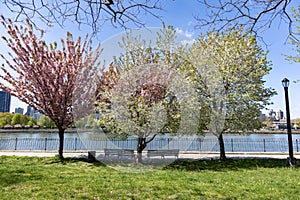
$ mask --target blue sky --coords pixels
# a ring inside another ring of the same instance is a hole
[[[279,24],[279,21],[276,21],[271,29],[268,30],[263,33],[264,39],[268,46],[268,59],[272,61],[272,70],[269,75],[265,77],[266,87],[272,87],[279,93],[272,98],[273,105],[268,108],[272,108],[276,111],[281,108],[285,113],[285,105],[281,80],[286,77],[291,80],[300,80],[300,63],[291,63],[284,58],[283,54],[293,54],[292,46],[287,43],[287,26],[283,23]],[[196,0],[177,0],[175,1],[162,1],[162,5],[164,10],[159,13],[166,25],[172,25],[183,34],[191,38],[197,38],[200,32],[205,33],[206,29],[196,29],[194,28],[197,22],[194,18],[195,15],[204,15],[205,11]],[[59,41],[61,37],[65,36],[66,31],[70,31],[76,35],[80,35],[84,36],[86,34],[84,26],[80,32],[76,24],[69,23],[64,29],[59,28],[57,25],[52,28],[48,28],[45,38],[50,41]],[[300,117],[300,82],[298,83],[291,83],[289,89],[291,114],[292,118]],[[118,34],[123,30],[112,28],[108,22],[102,29],[98,36],[100,42],[104,41],[116,34]],[[161,27],[161,21],[149,16],[144,16],[148,27]],[[27,106],[13,97],[11,108],[13,112],[15,107],[25,107]],[[2,53],[8,50],[5,46],[3,41],[0,41],[0,50]],[[7,12],[3,6],[0,6],[0,13],[5,15]],[[294,1],[294,4],[291,3],[290,7],[297,5]],[[0,33],[2,36],[3,32],[1,27]]]

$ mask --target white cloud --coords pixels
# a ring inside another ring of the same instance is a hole
[[[187,26],[191,26],[195,23],[193,21],[189,21],[187,24]]]
[[[190,39],[192,40],[182,40],[181,43],[183,45],[191,45],[195,42],[197,41],[194,39]]]
[[[192,38],[194,34],[195,33],[191,32],[185,30],[185,31],[179,28],[174,29],[176,30],[176,34],[177,33],[184,36],[188,38]]]

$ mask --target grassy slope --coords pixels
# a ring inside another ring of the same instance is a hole
[[[230,160],[223,162],[217,160],[207,161],[179,161],[174,163],[163,170],[141,173],[127,173],[118,171],[104,166],[99,163],[89,163],[83,160],[75,159],[67,159],[65,164],[60,163],[57,158],[17,157],[8,157],[2,156],[0,159],[0,195],[1,199],[273,199],[298,199],[300,196],[300,184],[299,177],[300,168],[289,169],[285,167],[285,160]]]

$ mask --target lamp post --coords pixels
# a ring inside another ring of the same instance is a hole
[[[289,101],[288,94],[289,80],[286,78],[285,77],[282,81],[282,84],[284,88],[285,93],[286,111],[287,132],[288,136],[289,155],[289,157],[287,159],[287,166],[292,167],[296,166],[296,158],[294,158],[293,153],[293,145],[292,140],[291,125],[290,116]]]

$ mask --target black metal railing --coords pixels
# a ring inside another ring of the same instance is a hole
[[[225,138],[224,140],[226,152],[288,152],[288,143],[286,139],[266,138],[267,139],[239,138]],[[145,150],[152,149],[179,149],[182,151],[208,151],[219,152],[219,145],[217,139],[211,138],[206,139],[202,138],[185,137],[183,138],[171,137],[167,138],[156,138],[148,144]],[[71,150],[75,151],[80,150],[102,150],[106,148],[136,149],[137,145],[137,139],[133,138],[125,140],[115,139],[111,140],[106,138],[90,139],[85,139],[76,137],[74,138],[65,138],[64,145],[64,150]],[[0,138],[0,150],[57,150],[59,140],[56,138]],[[300,139],[293,140],[294,151],[299,152]]]

